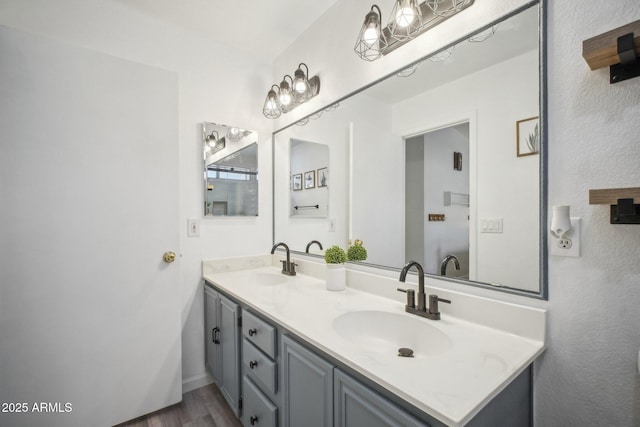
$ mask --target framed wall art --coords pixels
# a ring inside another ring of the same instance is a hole
[[[516,147],[517,157],[539,154],[540,140],[540,134],[539,117],[537,116],[517,121],[516,124]]]
[[[318,187],[327,187],[328,183],[328,170],[326,167],[317,170],[317,175]]]
[[[305,172],[304,177],[304,188],[307,189],[315,188],[315,170]]]
[[[293,191],[297,191],[302,190],[302,174],[295,174],[293,175],[292,176],[292,189]]]

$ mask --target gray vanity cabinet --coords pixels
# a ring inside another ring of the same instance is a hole
[[[240,316],[240,308],[237,304],[210,288],[205,286],[205,361],[207,369],[235,414],[240,416],[240,366],[239,362],[240,352],[239,322]]]
[[[241,422],[246,427],[250,426],[259,427],[277,427],[279,423],[279,408],[278,361],[277,346],[278,332],[277,328],[248,310],[243,310],[242,333],[243,407]]]
[[[333,374],[334,366],[295,342],[286,335],[282,335],[282,388],[283,392],[282,411],[283,427],[329,427],[333,426]]]
[[[335,368],[334,375],[334,395],[335,427],[429,427],[429,425],[422,422],[377,393],[366,387],[340,370]]]
[[[444,427],[443,423],[413,407],[378,385],[356,373],[279,325],[275,325],[261,317],[262,313],[239,305],[207,284],[205,288],[206,367],[234,412],[247,427]],[[532,425],[532,370],[529,366],[467,423],[466,427],[527,427]]]

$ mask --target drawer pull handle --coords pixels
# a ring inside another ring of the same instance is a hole
[[[219,337],[218,339],[218,334],[220,330],[219,327],[214,327],[212,330],[212,342],[215,344],[220,344]]]
[[[254,328],[250,329],[249,328],[248,334],[249,332],[249,336],[255,336],[257,334],[257,330]]]
[[[249,365],[251,369],[253,369],[257,367],[258,366],[258,362],[256,361],[250,361]]]
[[[258,417],[256,416],[251,416],[250,419],[250,424],[253,425],[257,424],[258,422]]]

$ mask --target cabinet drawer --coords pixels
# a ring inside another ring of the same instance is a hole
[[[261,319],[247,311],[243,311],[243,322],[242,330],[244,337],[255,345],[271,358],[275,360],[276,352],[276,329]]]
[[[277,423],[278,409],[258,388],[247,376],[244,376],[243,381],[244,398],[243,399],[244,408],[243,409],[242,422],[245,427],[249,426],[262,427],[277,427]]]
[[[277,382],[277,378],[276,363],[264,354],[246,339],[243,339],[243,364],[245,368],[245,372],[253,379],[264,385],[267,389],[276,394]]]

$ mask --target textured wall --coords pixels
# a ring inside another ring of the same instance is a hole
[[[640,226],[609,224],[608,207],[588,205],[588,189],[640,186],[640,78],[612,85],[608,84],[608,70],[590,71],[580,54],[583,40],[640,18],[640,3],[636,0],[620,0],[605,4],[595,0],[549,2],[549,205],[570,203],[572,216],[583,217],[582,258],[550,257],[549,304],[549,348],[536,368],[536,417],[538,426],[640,426],[640,380],[636,366],[640,339]]]

